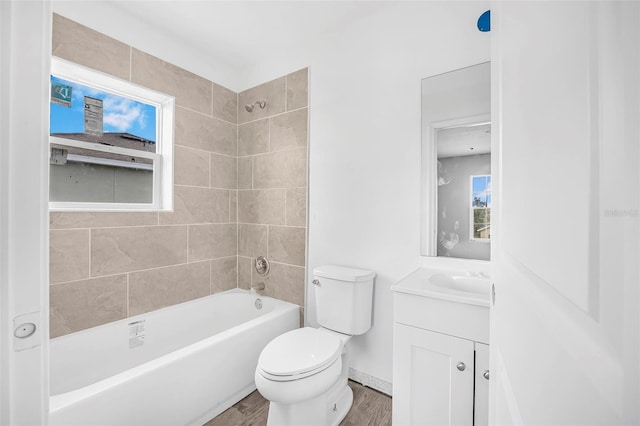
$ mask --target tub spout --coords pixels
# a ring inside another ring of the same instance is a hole
[[[264,282],[258,282],[260,283],[252,284],[251,288],[251,292],[254,293],[262,294],[265,288],[265,286]]]

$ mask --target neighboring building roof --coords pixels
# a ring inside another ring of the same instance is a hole
[[[87,142],[92,143],[96,143],[150,152],[155,152],[155,142],[144,138],[127,133],[111,132],[106,132],[101,136],[79,133],[52,133],[51,136]]]
[[[148,152],[156,152],[156,146],[155,142],[144,138],[127,133],[113,132],[108,132],[100,136],[81,133],[52,133],[50,136],[86,142],[119,147]],[[65,146],[58,147],[66,150],[68,154],[72,154],[125,161],[140,163],[151,164],[152,160],[141,158],[128,158],[122,155],[106,153],[95,151],[88,152],[84,149]]]

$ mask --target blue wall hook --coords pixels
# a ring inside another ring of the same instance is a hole
[[[491,29],[491,19],[490,10],[488,10],[483,13],[482,13],[478,19],[477,23],[477,27],[479,31],[484,32],[489,32]]]

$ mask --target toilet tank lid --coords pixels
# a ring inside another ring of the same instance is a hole
[[[351,282],[358,282],[369,281],[375,277],[375,272],[368,270],[347,267],[332,265],[324,265],[313,268],[313,276]]]

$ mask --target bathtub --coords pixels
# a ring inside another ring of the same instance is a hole
[[[254,374],[259,354],[265,345],[275,337],[299,326],[299,307],[295,305],[236,289],[53,339],[50,343],[50,370],[51,374],[50,425],[196,425],[200,426],[255,390]]]

